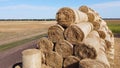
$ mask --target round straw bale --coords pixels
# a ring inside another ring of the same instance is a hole
[[[112,40],[114,42],[108,33],[107,32],[105,39],[106,45],[108,49],[108,51],[111,47],[112,46],[113,46]]]
[[[42,52],[41,50],[41,56],[42,64],[45,64],[45,56],[46,52]]]
[[[110,41],[106,40],[105,41],[107,47],[107,51],[108,50],[111,48],[112,44]]]
[[[92,45],[92,46],[95,45],[94,47],[96,46],[100,47],[98,49],[100,48],[101,50],[105,51],[107,47],[106,46],[105,40],[101,39],[98,32],[94,30],[89,33],[85,40],[82,42],[87,43],[87,44]],[[99,44],[98,44],[99,43]],[[99,45],[99,46],[98,46]]]
[[[110,68],[108,66],[101,62],[96,60],[90,59],[84,59],[82,60],[81,60],[79,64],[79,68]]]
[[[98,55],[96,58],[96,60],[97,60],[103,63],[109,67],[110,67],[110,65],[107,58],[105,51],[99,50]]]
[[[24,50],[22,53],[22,56],[23,68],[41,68],[41,51],[37,49],[26,49],[28,50]],[[33,62],[34,62],[34,63],[33,64]]]
[[[55,43],[59,41],[60,40],[64,40],[63,31],[64,33],[64,28],[61,26],[57,24],[52,26],[48,29],[48,39]]]
[[[97,15],[94,13],[87,13],[89,23],[90,22],[97,22],[101,21],[101,18]]]
[[[113,68],[114,68],[114,47],[115,46],[111,47],[109,51],[106,52],[106,55],[108,60],[110,64],[110,67]]]
[[[113,47],[115,44],[114,37],[115,36],[111,37],[111,43]]]
[[[47,39],[49,38],[43,37],[39,39],[37,46],[41,51],[42,49],[42,52],[46,52],[54,50],[53,49],[54,44],[52,43],[53,42]]]
[[[101,21],[93,22],[92,23],[94,27],[94,30],[99,30],[99,29],[104,27],[107,26],[105,21],[103,20],[99,20]]]
[[[105,51],[106,47],[107,49],[105,41],[102,39],[100,37],[98,33],[98,32],[93,30],[93,31],[90,32],[86,38],[86,39],[83,40],[83,43],[90,45],[96,49],[98,51],[100,49],[104,51]]]
[[[105,39],[106,35],[104,31],[98,30],[98,31],[100,38]]]
[[[75,57],[76,55],[79,59],[92,58],[90,59],[95,59],[97,55],[95,48],[94,48],[89,45],[84,44],[80,44],[75,46],[75,52],[74,50],[75,53]]]
[[[109,35],[108,32],[107,26],[103,26],[103,27],[98,30],[97,30],[101,38],[104,39],[106,38],[107,39]]]
[[[68,41],[73,44],[74,44],[81,42],[85,37],[86,39],[86,37],[89,33],[90,32],[93,30],[93,25],[91,23],[87,22],[85,23],[81,23],[72,25],[65,30],[64,35],[67,41]]]
[[[80,7],[79,10],[85,13],[91,13],[96,12],[94,10],[85,5],[84,5]]]
[[[110,40],[109,41],[111,42],[112,46],[115,44],[114,39],[114,35],[110,29],[108,29],[108,33],[110,37]]]
[[[101,39],[99,38],[98,34],[95,34],[95,31],[91,31],[93,32],[90,32],[86,38],[82,41],[82,43],[77,46],[75,46],[75,55],[82,59],[87,58],[95,59],[98,53],[99,49],[105,50],[104,45],[100,45],[103,43],[101,43]]]
[[[80,59],[74,56],[69,56],[65,58],[64,63],[64,68],[79,68],[79,63]]]
[[[88,34],[89,37],[93,36],[100,37],[98,32],[94,30],[92,31]]]
[[[114,37],[114,35],[110,29],[107,30],[109,31],[107,31],[110,36],[110,37]]]
[[[76,10],[66,7],[62,8],[58,11],[56,15],[56,19],[58,23],[59,24],[64,27],[66,28],[67,27],[74,23],[78,23],[88,21],[88,18],[86,14],[80,11]]]
[[[53,68],[62,68],[63,58],[56,52],[51,51],[51,52],[46,53],[46,65],[47,65]]]
[[[50,68],[52,67],[45,65],[47,64],[42,64],[42,68]]]
[[[57,42],[55,46],[55,51],[64,58],[72,55],[73,53],[73,45],[67,41],[66,40],[62,40],[58,42]]]
[[[91,10],[86,6],[84,5],[80,7],[79,10],[83,12],[87,13]]]
[[[101,46],[100,49],[104,51],[108,50],[107,49],[106,43],[105,40],[100,38],[100,42],[99,40]]]

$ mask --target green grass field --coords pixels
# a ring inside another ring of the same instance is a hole
[[[112,31],[114,33],[120,33],[120,24],[108,24],[108,26]]]
[[[106,20],[108,26],[112,31],[114,33],[120,33],[120,20]]]

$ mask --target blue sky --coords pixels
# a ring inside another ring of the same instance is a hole
[[[64,7],[68,7],[72,8],[77,9],[82,5],[86,5],[92,8],[98,12],[103,18],[120,18],[120,0],[0,0],[0,19],[42,19],[55,18],[56,13],[60,8]]]

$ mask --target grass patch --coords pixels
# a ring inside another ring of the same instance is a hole
[[[47,36],[47,34],[43,34],[41,35],[40,35],[29,38],[18,41],[13,42],[8,44],[0,45],[0,51],[2,51],[15,47],[26,43],[40,38],[44,36]]]
[[[109,23],[108,26],[110,29],[110,31],[111,29],[113,33],[120,33],[120,24],[113,24]]]

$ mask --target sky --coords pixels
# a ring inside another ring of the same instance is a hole
[[[55,18],[57,12],[60,8],[65,7],[69,7],[74,9],[78,9],[80,6],[85,5],[86,5],[98,12],[102,18],[120,18],[120,0],[0,0],[0,19],[44,19]]]

